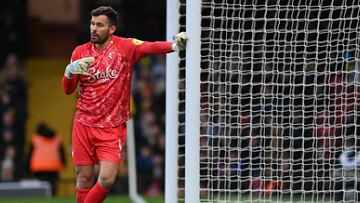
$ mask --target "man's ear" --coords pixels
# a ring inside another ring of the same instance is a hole
[[[113,34],[116,30],[116,26],[114,25],[113,24],[110,28],[110,33]]]

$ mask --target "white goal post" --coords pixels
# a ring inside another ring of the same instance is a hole
[[[172,55],[167,56],[166,185],[165,201],[170,203],[182,201],[189,202],[351,202],[360,201],[360,139],[358,138],[360,121],[360,62],[360,0],[263,0],[167,0],[167,36],[169,41],[178,31],[187,31],[189,38],[186,52],[179,54],[179,60]]]
[[[131,117],[131,119],[127,121],[126,125],[127,129],[127,144],[126,148],[128,157],[128,171],[129,171],[128,175],[129,195],[131,199],[134,203],[146,203],[146,202],[142,196],[138,193],[137,182],[137,178],[136,157],[136,151],[135,136],[134,121]]]

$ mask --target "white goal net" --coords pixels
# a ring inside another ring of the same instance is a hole
[[[201,45],[200,104],[199,108],[200,116],[199,136],[200,142],[200,170],[199,197],[201,202],[332,202],[339,201],[352,202],[360,200],[360,173],[356,165],[360,158],[357,154],[360,118],[358,118],[360,107],[360,84],[358,60],[360,56],[360,2],[355,0],[207,0],[201,0]],[[179,154],[179,198],[183,199],[182,192],[184,180],[184,154]],[[188,124],[182,119],[179,134],[184,135],[182,129]],[[180,95],[180,104],[184,103],[185,95]],[[183,118],[183,108],[179,108],[179,117]],[[186,136],[182,136],[178,140],[187,142]],[[182,6],[186,5],[184,0],[180,2]]]

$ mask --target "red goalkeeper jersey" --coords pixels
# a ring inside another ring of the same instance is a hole
[[[123,38],[112,35],[112,40],[105,50],[99,50],[90,42],[76,47],[72,54],[71,60],[74,61],[81,58],[88,57],[94,57],[95,61],[90,65],[89,70],[90,75],[88,76],[74,74],[71,80],[63,76],[62,85],[65,93],[70,94],[75,91],[78,83],[80,83],[79,95],[76,107],[75,119],[85,125],[93,127],[115,127],[127,121],[130,117],[130,103],[131,79],[134,64],[143,57],[149,54],[160,54],[172,52],[172,42],[146,42],[134,39]]]

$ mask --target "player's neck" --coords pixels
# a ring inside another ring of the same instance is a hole
[[[112,36],[110,36],[107,41],[101,44],[94,44],[94,45],[97,49],[102,50],[106,49],[108,47],[112,40]]]

